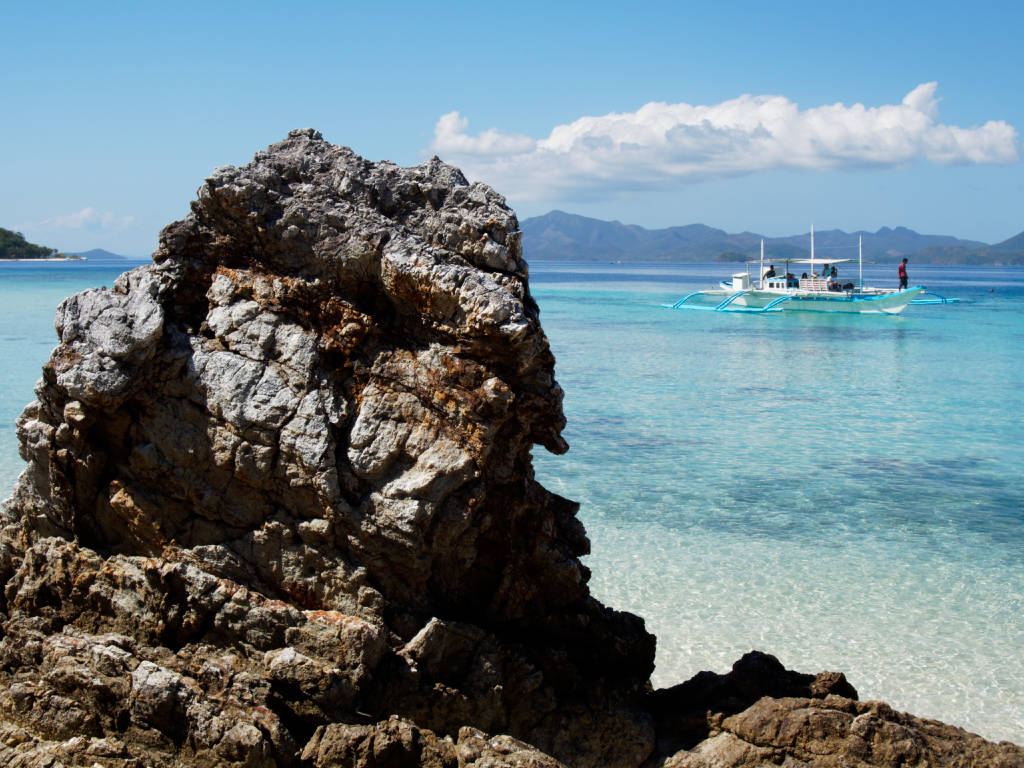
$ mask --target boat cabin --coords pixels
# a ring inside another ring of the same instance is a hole
[[[784,290],[788,288],[795,288],[798,284],[796,278],[792,276],[779,275],[762,279],[763,289],[772,290]]]
[[[732,275],[731,278],[731,289],[737,291],[743,291],[751,289],[751,280],[749,272],[740,272]],[[727,284],[724,282],[723,286]]]

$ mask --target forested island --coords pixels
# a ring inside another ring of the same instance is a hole
[[[73,254],[67,254],[60,252],[56,249],[28,242],[21,233],[0,227],[0,259],[10,260],[21,259],[67,259],[76,260],[82,258]]]

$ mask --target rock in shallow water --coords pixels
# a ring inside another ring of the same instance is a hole
[[[581,557],[589,548],[573,503],[545,491],[533,478],[531,449],[565,450],[560,390],[522,258],[518,222],[499,195],[436,159],[411,169],[367,161],[309,131],[295,131],[242,168],[219,168],[200,190],[189,217],[164,229],[152,264],[123,275],[110,291],[88,291],[63,302],[55,320],[60,341],[17,428],[27,467],[3,509],[0,568],[4,581],[0,677],[0,756],[23,765],[442,765],[634,766],[709,754],[734,717],[764,694],[801,697],[853,692],[837,684],[775,670],[762,682],[746,668],[719,685],[709,679],[650,695],[654,641],[636,616],[609,610],[590,597]]]

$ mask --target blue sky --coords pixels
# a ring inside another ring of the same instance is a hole
[[[371,159],[416,165],[435,153],[503,192],[522,218],[557,209],[651,227],[695,223],[778,236],[834,227],[849,230],[905,225],[922,232],[999,242],[1024,230],[1021,134],[1024,129],[1024,4],[1016,2],[924,3],[842,2],[741,3],[720,1],[682,3],[384,3],[72,3],[20,4],[4,8],[5,42],[1,47],[0,226],[17,229],[33,241],[70,251],[100,247],[130,255],[149,255],[163,226],[184,216],[202,180],[218,165],[242,164],[293,128],[310,126]]]

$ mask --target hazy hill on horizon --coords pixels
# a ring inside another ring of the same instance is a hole
[[[654,229],[586,217],[555,210],[541,216],[521,220],[524,254],[528,259],[642,261],[696,261],[739,260],[758,257],[762,236],[753,232],[730,233],[701,224]],[[831,255],[837,258],[856,258],[858,237],[863,237],[864,259],[881,262],[895,262],[905,256],[921,263],[964,264],[1024,264],[1024,232],[996,245],[944,235],[921,234],[899,225],[895,228],[883,227],[876,232],[831,230],[815,231],[815,248],[818,255]],[[808,233],[776,238],[764,237],[766,258],[777,260],[788,258],[807,258],[810,253],[810,238]]]
[[[104,249],[95,248],[88,251],[76,252],[72,254],[86,259],[97,260],[101,259],[105,260],[110,259],[135,259],[136,257],[113,253]]]

